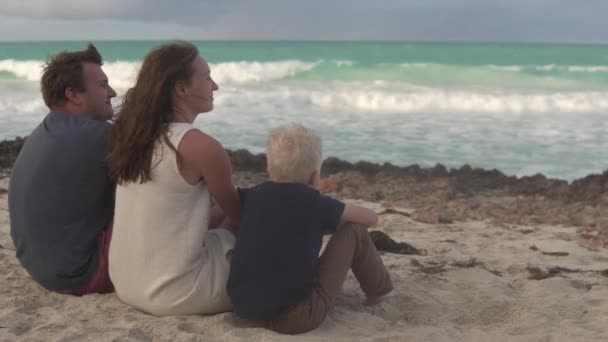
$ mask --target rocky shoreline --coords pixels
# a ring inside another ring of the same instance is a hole
[[[487,219],[506,228],[515,224],[538,225],[544,224],[574,226],[579,229],[579,245],[590,249],[608,248],[608,170],[600,174],[587,176],[571,182],[548,178],[541,174],[522,177],[508,176],[497,170],[485,170],[465,165],[457,169],[449,169],[439,163],[430,169],[414,165],[402,167],[388,163],[376,164],[363,161],[352,163],[331,157],[325,160],[322,169],[323,180],[321,186],[322,190],[341,198],[359,199],[381,203],[386,208],[409,208],[409,214],[414,220],[433,224],[473,219]],[[245,150],[229,151],[236,183],[241,186],[248,186],[266,179],[264,154],[251,154]],[[0,168],[5,176],[10,174],[10,169],[25,139],[18,139],[0,142]]]

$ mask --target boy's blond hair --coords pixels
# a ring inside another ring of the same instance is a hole
[[[322,159],[322,142],[320,137],[316,135],[313,131],[300,124],[290,124],[292,125],[282,126],[272,129],[267,140],[266,150],[267,158],[267,169],[270,176],[271,180],[279,182],[287,182],[308,183],[313,172],[320,170]]]

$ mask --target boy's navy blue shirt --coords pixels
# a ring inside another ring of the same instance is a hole
[[[255,320],[266,320],[275,317],[284,309],[299,302],[310,294],[315,284],[315,273],[322,242],[322,235],[334,232],[338,226],[345,206],[342,202],[321,194],[318,190],[304,184],[294,183],[278,183],[269,181],[248,189],[239,189],[242,208],[242,217],[234,253],[231,259],[231,268],[227,288],[233,304],[235,313],[240,317]]]

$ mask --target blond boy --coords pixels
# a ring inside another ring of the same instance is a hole
[[[248,189],[240,189],[242,212],[240,229],[231,263],[231,271],[228,283],[228,292],[232,300],[235,312],[239,317],[261,322],[269,329],[286,334],[297,334],[313,330],[321,324],[332,306],[349,269],[353,272],[366,296],[365,304],[374,304],[384,295],[392,290],[392,283],[389,275],[365,228],[377,224],[377,215],[369,209],[339,201],[321,194],[317,189],[322,159],[322,140],[309,129],[300,125],[291,125],[272,129],[267,142],[267,169],[271,180]],[[321,256],[319,256],[323,234],[333,234]]]

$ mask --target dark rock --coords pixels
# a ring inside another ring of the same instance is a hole
[[[370,235],[375,246],[378,251],[380,251],[398,254],[411,255],[426,255],[426,253],[404,242],[397,242],[391,238],[383,232],[379,231],[371,231]]]
[[[542,253],[543,255],[556,256],[567,256],[570,254],[567,252],[547,252],[543,251]]]
[[[416,164],[408,166],[397,166],[390,163],[379,164],[363,161],[352,163],[333,157],[325,159],[322,168],[322,176],[338,175],[341,177],[335,188],[337,195],[376,201],[395,202],[407,200],[409,205],[432,207],[447,201],[473,201],[474,197],[481,194],[487,197],[525,196],[518,208],[514,207],[508,210],[521,210],[523,220],[525,215],[532,215],[526,211],[522,211],[526,203],[537,203],[536,208],[543,208],[544,204],[539,207],[544,199],[556,201],[551,205],[561,205],[581,203],[594,207],[608,203],[608,170],[600,174],[592,175],[573,181],[570,185],[566,180],[550,179],[541,174],[522,177],[508,176],[497,170],[486,170],[465,165],[459,168],[452,168],[448,170],[446,166],[438,163],[433,168],[423,168]],[[246,150],[227,151],[235,172],[235,178],[245,184],[253,184],[267,178],[266,171],[266,158],[264,154],[253,154]],[[11,168],[26,138],[0,141],[0,171],[4,173]],[[482,214],[488,213],[487,202],[479,201],[475,206],[471,206],[466,210],[485,210]],[[508,214],[502,203],[499,208],[493,209],[492,215]],[[449,220],[459,220],[462,215],[458,212],[450,211]],[[576,213],[571,209],[564,217],[575,217]],[[556,218],[556,213],[547,211],[544,215]],[[531,213],[543,211],[529,209]],[[447,221],[440,217],[440,221]]]
[[[24,138],[18,137],[13,140],[6,140],[0,141],[0,169],[7,169],[11,168],[19,153],[26,139]]]
[[[430,275],[442,273],[446,271],[445,265],[446,264],[441,262],[437,263],[431,262],[427,265],[421,263],[417,260],[413,258],[410,261],[411,264],[416,267],[422,272],[428,274],[432,274]]]
[[[435,177],[444,177],[448,175],[448,171],[446,167],[443,164],[437,163],[433,169],[431,169],[431,175]]]
[[[467,260],[454,261],[452,262],[452,266],[454,266],[462,268],[472,268],[483,264],[475,259],[477,258],[471,258]]]
[[[437,218],[437,221],[442,224],[449,224],[453,223],[453,220],[450,219],[448,214],[446,213],[440,213]]]
[[[321,172],[322,176],[328,176],[336,173],[353,170],[354,166],[350,163],[339,159],[334,157],[329,157],[323,162],[322,166],[322,170]]]
[[[377,202],[382,200],[384,199],[384,195],[382,191],[378,190],[379,191],[374,192],[372,198],[372,200]]]
[[[226,150],[228,155],[230,159],[234,170],[238,171],[266,172],[266,158],[265,154],[253,154],[248,151],[243,149],[239,149],[234,151]]]
[[[570,201],[585,202],[595,202],[604,194],[608,193],[608,170],[599,175],[589,175],[581,179],[573,181],[568,192],[568,198]]]
[[[407,217],[411,217],[411,214],[406,212],[399,211],[394,209],[388,208],[378,214],[379,215],[393,214],[400,215]]]
[[[459,170],[451,169],[449,174],[453,180],[453,187],[454,191],[465,194],[472,194],[504,187],[516,182],[516,177],[512,176],[507,176],[495,169],[491,170],[485,170],[477,168],[473,169],[468,165],[464,165]]]
[[[365,161],[359,161],[354,164],[354,170],[361,172],[363,175],[367,176],[371,176],[376,174],[382,170],[382,166],[378,164],[373,163]]]

